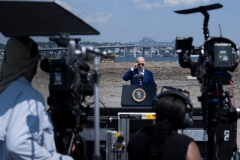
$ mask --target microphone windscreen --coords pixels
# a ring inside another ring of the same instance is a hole
[[[139,80],[139,75],[137,74],[134,75],[135,80],[139,81],[137,80]]]

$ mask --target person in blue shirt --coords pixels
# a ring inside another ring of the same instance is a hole
[[[155,82],[154,77],[152,72],[146,69],[145,68],[145,61],[144,57],[138,57],[136,60],[136,62],[133,67],[128,70],[123,76],[122,78],[125,82],[126,81],[130,80],[130,84],[133,85],[152,85],[156,86],[156,90],[157,88],[157,84]]]
[[[66,160],[72,160],[73,158],[67,155],[62,155],[57,152],[54,139],[54,134],[52,122],[47,114],[44,99],[40,92],[32,87],[31,83],[37,71],[39,56],[37,43],[28,37],[10,37],[6,45],[5,51],[0,73],[0,159],[3,160]]]

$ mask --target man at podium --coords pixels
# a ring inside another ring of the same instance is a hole
[[[152,72],[144,68],[145,66],[145,61],[144,57],[138,57],[136,60],[136,64],[135,62],[134,67],[130,68],[123,76],[122,79],[126,81],[130,80],[130,84],[133,85],[152,85],[156,86],[156,90],[157,88],[157,84],[155,82]]]

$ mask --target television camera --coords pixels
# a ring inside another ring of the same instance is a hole
[[[189,14],[199,12],[204,15],[203,31],[205,40],[202,46],[196,47],[192,45],[193,39],[192,37],[176,37],[176,52],[179,58],[179,63],[182,68],[190,68],[192,76],[197,77],[197,79],[201,85],[200,87],[202,94],[198,99],[201,103],[204,125],[203,127],[205,131],[203,139],[205,142],[203,158],[210,160],[230,160],[231,158],[236,159],[239,155],[236,143],[237,119],[240,117],[239,110],[236,106],[234,99],[234,88],[231,74],[228,72],[233,72],[237,67],[239,62],[238,61],[239,51],[237,45],[230,40],[221,36],[219,37],[210,37],[208,27],[209,15],[207,11],[224,7],[220,4],[215,4],[211,5],[203,6],[186,10],[174,11],[179,14]],[[198,55],[198,60],[195,62],[191,60],[191,55]],[[232,87],[230,91],[224,91],[224,85],[229,85]]]
[[[98,69],[98,65],[101,57],[107,56],[107,52],[101,53],[99,50],[92,47],[81,46],[79,43],[79,39],[72,39],[67,35],[62,35],[58,36],[53,36],[49,39],[59,44],[57,45],[63,47],[68,47],[68,52],[67,56],[59,59],[43,59],[40,65],[42,69],[50,74],[50,80],[49,89],[50,95],[48,98],[49,112],[54,125],[55,139],[56,145],[60,153],[72,155],[75,159],[79,159],[83,160],[87,159],[86,144],[84,138],[79,135],[86,125],[87,115],[91,105],[98,102],[98,89],[96,85],[99,80],[100,72]],[[90,65],[84,61],[94,60],[94,69],[90,74]],[[93,94],[95,98],[94,102],[90,103],[85,100],[85,96],[93,96]]]

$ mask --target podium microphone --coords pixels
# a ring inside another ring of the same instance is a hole
[[[142,85],[142,83],[144,75],[142,74],[140,74],[139,77],[140,85]]]
[[[139,75],[137,74],[135,74],[134,77],[137,82],[140,83]]]

